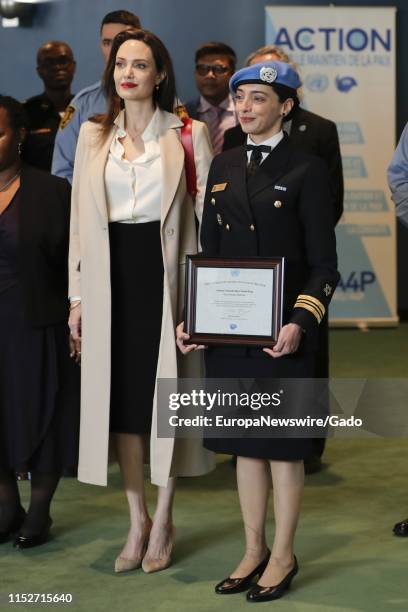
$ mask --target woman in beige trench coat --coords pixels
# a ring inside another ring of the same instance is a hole
[[[161,190],[158,211],[163,272],[163,302],[156,374],[156,379],[182,376],[198,374],[192,359],[180,360],[176,352],[175,327],[180,318],[183,305],[185,254],[197,252],[196,216],[201,219],[202,206],[211,153],[207,130],[203,124],[194,121],[192,130],[198,189],[195,207],[186,189],[183,146],[180,141],[181,121],[170,112],[175,94],[173,70],[167,51],[161,41],[150,32],[137,30],[120,33],[114,40],[104,79],[109,106],[107,115],[83,125],[79,137],[74,169],[69,266],[71,310],[69,322],[77,353],[81,354],[82,371],[79,481],[106,486],[110,424],[111,384],[111,317],[112,313],[110,232],[113,213],[109,197],[108,173],[118,173],[117,166],[142,157],[149,145],[159,149]],[[212,468],[212,456],[203,449],[199,440],[177,440],[157,437],[157,387],[154,394],[150,443],[151,481],[158,487],[158,501],[152,525],[146,506],[143,487],[143,440],[141,435],[115,433],[116,447],[130,509],[130,528],[127,541],[115,564],[115,571],[124,571],[142,566],[147,573],[169,566],[174,532],[171,515],[175,476],[191,476],[206,473]],[[137,407],[138,390],[144,383],[138,379],[138,369],[149,346],[138,344],[136,338],[132,360],[135,382],[135,411]],[[137,292],[137,264],[145,266],[150,262],[135,262],[133,286]],[[118,146],[121,154],[113,167],[110,161]],[[140,286],[140,300],[149,302],[149,297]],[[138,197],[136,192],[133,211],[137,211]],[[149,144],[147,133],[152,137],[153,145]]]

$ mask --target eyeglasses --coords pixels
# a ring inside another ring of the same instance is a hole
[[[196,72],[201,76],[206,76],[210,72],[217,76],[223,75],[231,70],[230,66],[225,66],[221,64],[206,64],[200,63],[196,65]]]

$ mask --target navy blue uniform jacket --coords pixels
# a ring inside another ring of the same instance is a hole
[[[328,167],[331,196],[331,202],[333,206],[335,223],[338,222],[343,212],[343,205],[344,189],[342,163],[338,134],[335,123],[300,107],[294,112],[290,133],[290,140],[297,149],[317,156],[324,160]],[[227,150],[245,143],[246,137],[239,124],[225,132],[223,150]]]
[[[246,180],[247,154],[243,145],[227,151],[215,157],[210,168],[205,199],[201,233],[203,256],[285,256],[284,323],[297,322],[306,332],[304,340],[311,351],[316,349],[318,327],[325,313],[339,278],[332,207],[327,205],[331,198],[327,165],[320,159],[297,150],[287,136],[274,148],[254,175]]]

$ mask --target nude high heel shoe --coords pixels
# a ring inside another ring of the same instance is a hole
[[[134,570],[140,568],[142,564],[142,559],[143,559],[147,549],[151,527],[152,523],[149,523],[148,527],[145,533],[144,541],[142,546],[140,554],[134,558],[125,558],[120,555],[115,559],[114,569],[115,573],[121,573]]]
[[[157,558],[155,558],[147,554],[144,557],[142,563],[142,568],[145,573],[151,573],[164,570],[170,566],[172,561],[171,555],[175,540],[175,536],[176,530],[174,526],[172,526],[170,536],[170,545],[168,550],[165,556]]]

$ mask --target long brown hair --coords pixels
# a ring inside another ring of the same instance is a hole
[[[117,34],[113,41],[110,54],[103,77],[102,85],[108,104],[107,112],[101,115],[97,115],[90,120],[100,124],[104,135],[107,135],[111,128],[117,115],[124,106],[124,103],[117,93],[113,76],[114,74],[117,52],[121,45],[128,40],[137,40],[146,44],[151,50],[154,60],[157,72],[166,75],[158,87],[153,90],[153,101],[156,106],[165,111],[172,112],[174,106],[176,95],[175,77],[171,58],[166,48],[160,39],[150,31],[139,29],[137,30],[129,30],[123,31]]]

